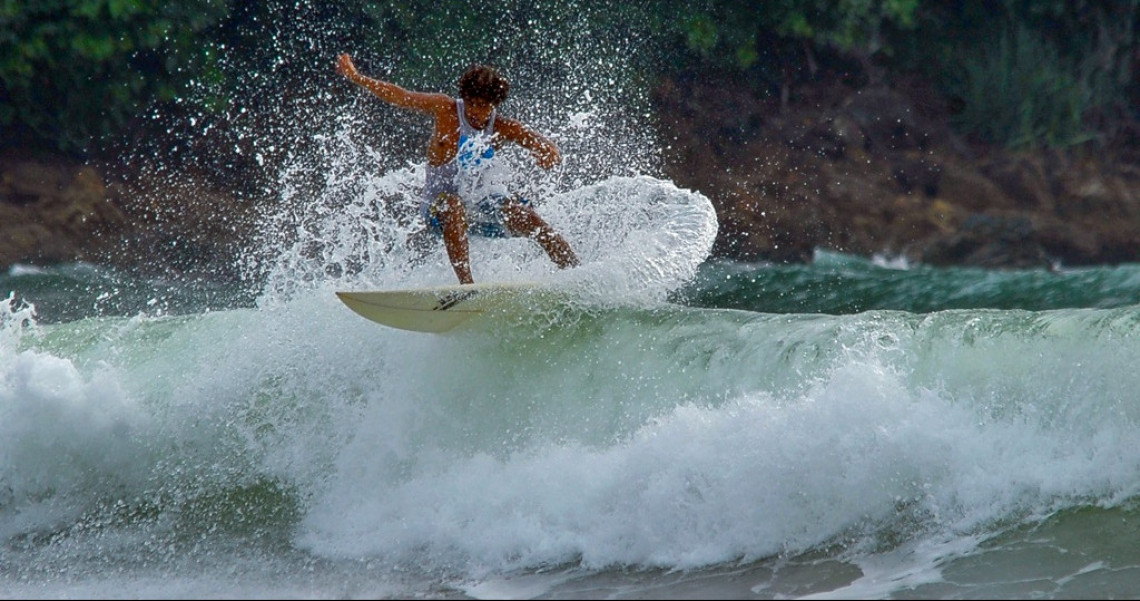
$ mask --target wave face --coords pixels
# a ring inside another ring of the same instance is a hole
[[[925,313],[953,309],[997,309],[1046,310],[1072,308],[1112,308],[1134,305],[1140,297],[1140,266],[1130,264],[1087,268],[1012,270],[989,270],[977,268],[935,268],[877,257],[870,260],[826,251],[817,251],[811,265],[773,265],[714,262],[704,265],[696,280],[674,294],[678,301],[692,306],[727,308],[780,313],[813,313],[845,314],[886,309]]]

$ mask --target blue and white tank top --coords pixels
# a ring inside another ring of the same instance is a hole
[[[436,166],[429,163],[426,167],[426,184],[423,191],[422,210],[426,210],[429,204],[435,201],[441,193],[457,194],[467,203],[474,203],[484,198],[507,195],[507,187],[504,182],[505,176],[500,167],[493,165],[494,149],[491,143],[493,136],[496,111],[492,111],[485,126],[481,129],[474,128],[466,119],[463,100],[457,98],[458,117],[460,134],[456,156],[445,164]]]
[[[459,129],[460,134],[456,159],[460,167],[466,169],[480,166],[484,161],[489,160],[494,157],[494,149],[491,143],[493,135],[496,112],[493,108],[486,125],[481,129],[476,129],[466,119],[463,99],[457,98]]]

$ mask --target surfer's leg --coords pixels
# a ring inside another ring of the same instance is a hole
[[[546,252],[554,263],[560,268],[574,267],[579,265],[579,260],[566,240],[549,226],[531,207],[527,206],[516,200],[507,200],[502,203],[502,213],[505,223],[512,234],[533,238]]]
[[[471,273],[469,255],[468,227],[464,208],[461,200],[458,196],[451,194],[441,194],[436,202],[434,215],[439,219],[445,244],[449,259],[461,284],[473,284],[473,278]]]

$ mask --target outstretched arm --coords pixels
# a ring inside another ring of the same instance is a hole
[[[434,113],[450,106],[450,98],[443,94],[438,94],[410,91],[392,83],[367,77],[359,72],[348,54],[339,54],[337,64],[336,71],[354,83],[368,90],[384,101],[402,108],[406,108],[428,113]]]
[[[549,169],[561,162],[562,158],[561,154],[554,142],[519,122],[513,119],[498,117],[495,124],[495,132],[503,138],[514,142],[530,151],[536,162],[541,167]]]

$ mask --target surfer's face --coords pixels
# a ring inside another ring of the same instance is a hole
[[[468,122],[475,128],[480,129],[486,126],[491,114],[495,107],[494,103],[478,98],[464,99],[465,116]]]

